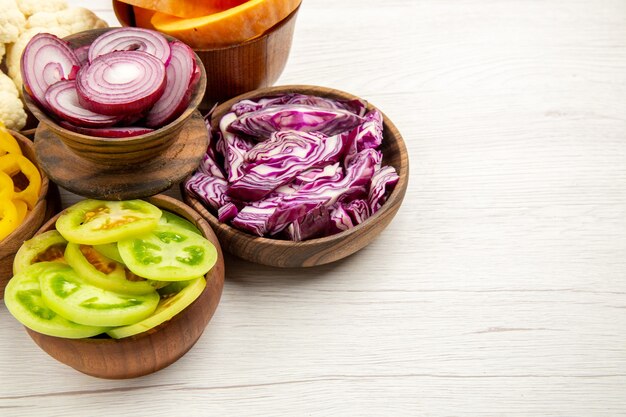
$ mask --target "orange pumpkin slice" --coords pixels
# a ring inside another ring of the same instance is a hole
[[[151,19],[156,12],[152,10],[142,8],[137,6],[133,6],[133,10],[135,19],[135,26],[148,29],[154,29],[151,23]]]
[[[184,18],[190,18],[204,16],[216,13],[241,4],[247,0],[158,0],[120,0],[124,3],[146,9]]]
[[[250,0],[240,5],[217,13],[201,17],[188,19],[184,19],[158,12],[153,15],[151,22],[155,29],[179,39],[194,48],[199,49],[218,46],[224,46],[239,43],[257,37],[288,16],[300,4],[301,0]]]

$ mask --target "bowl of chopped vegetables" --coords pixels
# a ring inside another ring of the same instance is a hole
[[[222,102],[240,94],[259,88],[271,86],[277,81],[286,65],[289,55],[301,0],[229,0],[194,2],[134,0],[113,0],[113,10],[122,25],[153,29],[180,39],[194,49],[204,65],[208,81],[201,108],[208,110],[214,103]]]
[[[367,245],[391,222],[402,202],[407,188],[409,167],[407,150],[399,131],[389,119],[373,105],[349,93],[318,86],[293,85],[261,89],[241,95],[218,106],[211,115],[209,148],[198,170],[180,186],[186,202],[203,216],[213,227],[224,250],[249,261],[277,267],[296,267],[326,264],[351,255]]]
[[[4,301],[9,312],[24,325],[31,338],[53,358],[86,374],[107,379],[133,378],[155,372],[175,362],[191,348],[202,334],[218,305],[224,283],[224,266],[222,254],[216,237],[204,219],[190,207],[170,197],[159,195],[143,200],[109,201],[85,199],[63,211],[46,223],[33,238],[25,242],[17,252],[13,265],[14,274],[6,288]]]
[[[189,123],[203,97],[206,85],[206,74],[199,58],[188,45],[173,38],[148,29],[132,28],[105,28],[81,32],[62,39],[47,33],[41,33],[32,38],[25,48],[21,63],[25,102],[29,109],[41,123],[35,135],[35,141],[61,141],[64,146],[83,159],[107,167],[127,166],[152,160],[163,153],[179,138],[181,130]]]
[[[35,153],[32,142],[21,134],[5,129],[0,123],[0,299],[3,299],[4,289],[12,274],[13,259],[16,252],[25,240],[30,239],[41,226],[45,222],[59,209],[60,204],[58,190],[54,184],[49,182],[48,178],[36,162]]]

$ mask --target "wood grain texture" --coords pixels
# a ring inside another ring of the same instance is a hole
[[[13,274],[13,262],[15,254],[24,241],[30,239],[37,231],[55,212],[59,210],[61,202],[58,190],[55,184],[49,182],[48,178],[38,165],[41,177],[41,188],[36,204],[18,228],[0,242],[0,300],[3,299],[5,286]],[[34,146],[30,140],[17,132],[11,131],[11,134],[16,138],[24,156],[36,164],[35,153]]]
[[[175,133],[168,147],[149,160],[143,162],[121,166],[109,166],[93,162],[71,151],[47,125],[41,123],[35,134],[35,148],[39,164],[52,180],[73,193],[90,198],[109,200],[117,200],[141,198],[159,193],[169,188],[193,172],[200,162],[206,150],[208,135],[205,124],[200,112],[196,110],[185,123],[184,128]]]
[[[395,218],[373,243],[356,254],[330,265],[299,270],[264,267],[226,256],[227,279],[219,309],[195,347],[178,362],[156,374],[133,381],[102,381],[80,375],[44,355],[0,306],[0,381],[5,381],[0,398],[0,414],[8,417],[29,415],[66,416],[152,415],[221,416],[626,416],[626,142],[626,4],[621,0],[342,0],[304,0],[299,13],[289,62],[277,83],[322,85],[351,92],[376,104],[397,126],[406,142],[412,167],[405,201]],[[107,1],[97,0],[88,4],[115,21]],[[77,198],[65,193],[64,205]]]
[[[197,226],[206,238],[218,248],[217,264],[206,274],[207,285],[198,298],[184,310],[166,322],[145,332],[120,339],[98,338],[70,339],[50,336],[26,329],[29,335],[41,349],[57,360],[85,374],[101,378],[116,379],[135,378],[156,372],[170,365],[182,357],[197,341],[202,334],[218,306],[224,283],[224,259],[216,237],[209,225],[195,212],[181,202],[170,197],[157,195],[146,200],[155,205],[185,218]],[[44,225],[38,233],[53,230],[58,214]]]
[[[201,201],[181,187],[184,200],[207,220],[214,230],[224,250],[247,261],[275,267],[308,267],[321,265],[333,262],[355,253],[372,242],[388,225],[394,217],[402,204],[408,186],[409,168],[408,153],[402,136],[391,120],[383,114],[383,141],[379,149],[383,155],[382,166],[394,166],[399,179],[382,208],[362,223],[346,231],[325,237],[298,242],[256,236],[221,222],[217,219],[216,214],[203,205]],[[219,105],[212,113],[211,126],[218,127],[223,116],[227,114],[234,104],[242,100],[257,100],[262,98],[294,93],[316,96],[340,100],[355,100],[360,98],[342,91],[318,86],[291,85],[265,88],[242,94]],[[368,112],[377,109],[372,103],[368,103]],[[213,135],[219,134],[219,129],[215,128]]]

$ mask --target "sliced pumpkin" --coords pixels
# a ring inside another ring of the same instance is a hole
[[[151,19],[156,12],[154,10],[146,9],[137,6],[133,6],[133,10],[135,18],[135,26],[148,29],[154,29],[151,23]]]
[[[247,0],[155,0],[120,0],[124,3],[148,10],[156,11],[175,16],[185,18],[191,18],[209,15],[237,6],[245,2]]]
[[[257,37],[285,18],[299,6],[301,0],[250,0],[240,5],[217,13],[201,17],[185,19],[159,12],[155,13],[151,21],[155,29],[177,38],[195,48],[205,48],[219,46],[224,46],[241,42]]]

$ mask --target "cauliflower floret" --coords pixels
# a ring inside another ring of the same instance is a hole
[[[19,99],[17,90],[11,79],[4,73],[0,72],[0,119],[8,129],[20,130],[25,126],[27,117],[23,107],[22,101]]]
[[[65,9],[68,7],[66,0],[17,0],[17,6],[22,13],[27,17],[39,12],[53,12]]]
[[[10,45],[7,52],[6,63],[9,75],[13,80],[20,94],[22,91],[22,79],[20,69],[20,63],[22,52],[32,37],[38,33],[43,32],[50,33],[62,38],[70,34],[66,29],[59,27],[50,27],[45,29],[37,28],[28,29],[20,35],[16,42]]]
[[[15,42],[20,34],[23,30],[25,25],[25,18],[15,2],[15,0],[0,0],[0,10],[2,11],[0,14],[0,43],[6,43]]]
[[[26,28],[43,28],[58,27],[65,29],[70,33],[77,33],[88,29],[103,28],[108,27],[107,23],[99,18],[90,10],[80,7],[73,7],[54,12],[38,12],[29,17],[26,23]]]

